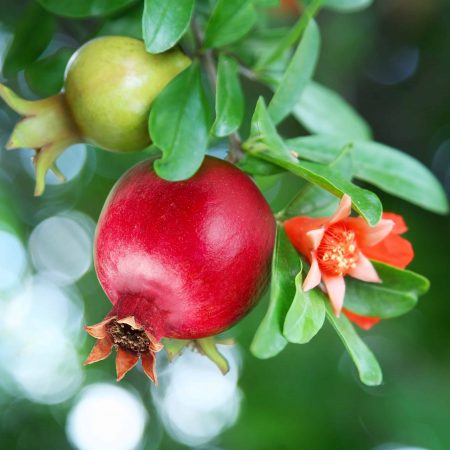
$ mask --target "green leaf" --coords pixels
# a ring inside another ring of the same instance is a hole
[[[31,3],[24,13],[24,17],[20,20],[15,31],[12,43],[5,57],[3,68],[3,72],[6,77],[12,77],[35,61],[42,53],[46,49],[52,38],[55,30],[55,18],[35,3]]]
[[[279,353],[288,343],[282,334],[283,325],[285,317],[291,303],[295,296],[295,277],[302,270],[301,261],[299,256],[287,237],[282,225],[278,223],[274,253],[272,259],[272,274],[270,290],[270,298],[268,310],[257,330],[250,348],[252,352],[256,357],[264,359],[272,357]]]
[[[64,74],[66,66],[74,50],[65,48],[61,48],[53,54],[43,59],[37,61],[33,63],[25,69],[25,79],[32,90],[37,94],[43,97],[46,97],[57,94],[62,88],[64,83]]]
[[[259,73],[264,72],[264,69],[268,68],[274,64],[278,60],[283,57],[283,56],[288,49],[295,44],[302,34],[309,22],[311,18],[313,18],[320,8],[322,0],[312,0],[302,15],[292,28],[283,38],[279,40],[278,44],[267,52],[266,51],[255,65],[254,70]]]
[[[250,155],[244,155],[243,159],[240,159],[237,165],[241,170],[251,175],[257,175],[264,176],[273,175],[281,173],[286,171],[284,169],[278,166],[254,157]]]
[[[331,9],[342,12],[352,12],[361,10],[370,6],[373,2],[373,0],[323,0],[323,7],[326,8]]]
[[[361,315],[384,318],[383,319],[396,317],[406,313],[416,306],[419,296],[427,292],[429,285],[429,281],[423,276],[407,270],[403,270],[384,264],[374,261],[373,263],[383,283],[368,283],[347,277],[346,284],[345,307],[354,312]]]
[[[259,99],[252,121],[251,138],[243,146],[251,155],[280,166],[287,170],[324,189],[336,196],[341,197],[346,193],[352,197],[352,207],[371,225],[376,225],[381,218],[382,208],[380,200],[374,193],[356,186],[339,174],[326,166],[309,162],[300,162],[291,152],[278,134],[274,125],[269,116],[263,100]]]
[[[349,320],[342,313],[338,319],[334,314],[328,301],[326,307],[327,318],[334,328],[341,339],[349,354],[353,360],[357,368],[361,382],[369,386],[376,386],[382,384],[382,371],[374,355],[358,335]]]
[[[37,0],[45,9],[57,15],[68,17],[81,18],[107,15],[126,7],[136,2],[136,0],[54,0]]]
[[[193,13],[195,0],[145,0],[144,5],[144,10],[142,18],[143,36],[146,48],[151,53],[161,53],[171,48],[176,44],[186,31],[190,23]]]
[[[240,39],[249,32],[256,22],[257,18],[256,10],[250,0],[218,0],[217,4],[206,26],[205,37],[204,43],[205,47],[221,47],[232,43]]]
[[[227,136],[237,130],[241,124],[244,113],[244,99],[238,76],[238,66],[236,61],[221,54],[219,58],[216,95],[216,119],[213,128],[214,134],[219,137]]]
[[[300,99],[304,89],[312,77],[318,59],[320,48],[320,34],[319,29],[314,20],[310,20],[304,32],[301,40],[277,88],[268,108],[270,114],[273,120],[276,124],[282,121],[293,109],[296,104]]]
[[[306,184],[279,214],[283,217],[287,218],[298,216],[323,217],[331,215],[337,208],[339,201],[335,196],[326,191],[311,184]],[[329,167],[341,174],[346,180],[351,180],[353,172],[353,163],[351,151],[352,146],[345,146],[336,159],[329,164]]]
[[[440,183],[431,171],[423,164],[409,155],[390,147],[376,142],[355,141],[351,143],[354,148],[353,154],[355,177],[374,185],[382,190],[425,209],[441,214],[446,214],[449,210],[446,194]],[[352,141],[328,136],[311,136],[304,138],[298,138],[287,141],[287,145],[305,158],[322,163],[327,163],[334,159],[342,146]]]
[[[163,153],[162,158],[155,161],[154,165],[156,173],[163,178],[173,181],[186,179],[193,175],[201,165],[207,148],[208,138],[208,133],[211,123],[211,114],[205,93],[203,89],[200,70],[198,62],[194,62],[191,66],[169,83],[156,99],[151,109],[149,120],[149,132],[155,145],[161,149]]]
[[[322,328],[325,318],[325,304],[323,296],[316,290],[312,290],[305,292],[302,287],[302,274],[300,273],[295,277],[296,293],[285,319],[283,333],[286,338],[289,342],[301,344],[309,342],[318,332]]]
[[[299,102],[298,101],[293,110],[294,115],[306,129],[312,133],[358,139],[371,139],[371,132],[369,126],[361,116],[337,93],[315,82],[310,82],[305,88]]]

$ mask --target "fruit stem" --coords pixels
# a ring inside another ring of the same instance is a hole
[[[56,160],[65,149],[74,143],[82,141],[82,136],[72,117],[63,93],[40,100],[32,101],[22,99],[10,89],[0,83],[0,96],[10,107],[24,118],[17,123],[6,145],[7,150],[22,148],[32,148],[37,152],[33,159],[36,175],[35,196],[40,196],[45,190],[45,177],[48,170],[52,170],[58,178],[64,180],[64,176],[56,166]]]

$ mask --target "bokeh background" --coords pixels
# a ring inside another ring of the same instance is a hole
[[[110,306],[96,279],[91,258],[94,227],[104,201],[114,182],[126,169],[146,155],[117,156],[85,145],[74,146],[60,158],[60,167],[69,179],[63,184],[48,176],[49,185],[43,198],[33,198],[32,150],[5,151],[3,147],[18,117],[0,102],[0,449],[16,450],[59,450],[77,448],[84,450],[178,449],[277,450],[299,449],[392,450],[421,449],[446,450],[450,448],[450,371],[449,218],[437,216],[380,193],[386,209],[403,214],[410,228],[407,236],[414,244],[417,256],[410,268],[431,278],[431,289],[413,312],[399,319],[384,321],[363,337],[376,354],[384,370],[384,384],[374,389],[362,386],[339,340],[329,325],[307,346],[291,345],[277,357],[264,361],[255,359],[248,350],[254,332],[266,308],[267,298],[231,332],[239,344],[225,349],[233,368],[225,378],[202,356],[189,352],[170,365],[162,353],[158,360],[160,387],[154,388],[140,370],[133,370],[121,383],[116,385],[112,358],[90,368],[81,366],[93,343],[82,330],[83,324],[99,322]],[[377,140],[408,152],[430,167],[450,193],[450,4],[443,0],[376,0],[371,8],[350,14],[321,13],[319,21],[323,39],[322,52],[316,78],[344,95],[369,122]],[[140,32],[139,5],[107,20],[59,20],[57,34],[43,56],[59,51],[68,55],[83,42],[98,34],[135,34]],[[29,1],[0,0],[0,67],[15,28]],[[18,77],[0,79],[29,99],[45,93],[57,80],[39,81],[39,77],[21,72]],[[289,175],[277,175],[263,182],[274,209],[282,206],[292,194],[297,180]],[[287,120],[282,131],[291,136],[305,133],[297,123]],[[257,98],[252,86],[245,84],[249,105]],[[292,18],[273,15],[279,24]]]

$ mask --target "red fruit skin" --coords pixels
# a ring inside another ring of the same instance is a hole
[[[207,156],[202,166],[195,176],[185,181],[171,182],[159,178],[153,170],[151,161],[142,162],[126,173],[113,188],[102,211],[97,228],[95,246],[95,266],[100,283],[110,300],[115,306],[114,310],[118,317],[132,316],[158,340],[164,337],[180,339],[197,339],[216,334],[228,328],[245,315],[258,300],[268,280],[275,233],[275,221],[269,206],[251,179],[230,163]]]

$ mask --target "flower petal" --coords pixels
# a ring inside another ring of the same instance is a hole
[[[368,330],[378,323],[379,323],[381,319],[377,317],[365,316],[357,314],[345,308],[341,309],[347,317],[353,322],[361,328],[365,330]]]
[[[347,218],[344,222],[347,227],[355,231],[358,244],[363,251],[367,248],[375,245],[387,237],[391,233],[394,226],[394,222],[390,220],[382,219],[378,224],[373,227],[369,226],[365,220],[360,217],[356,218]]]
[[[108,335],[106,338],[98,340],[87,358],[84,363],[84,365],[88,365],[97,362],[106,358],[109,356],[112,350],[112,341]]]
[[[382,216],[383,219],[392,220],[395,224],[393,229],[392,232],[396,234],[402,234],[409,230],[402,216],[394,213],[388,212],[384,212]]]
[[[377,283],[382,282],[378,275],[375,269],[370,261],[364,254],[360,253],[355,267],[349,270],[348,274],[354,278],[364,281]]]
[[[318,262],[314,253],[311,253],[311,264],[310,269],[303,283],[303,289],[306,291],[310,290],[320,284],[321,278],[321,272],[319,267]]]
[[[346,194],[344,194],[340,201],[339,205],[336,211],[333,216],[329,219],[328,224],[332,224],[340,221],[350,216],[351,212],[352,201],[350,196]]]
[[[364,249],[364,253],[368,258],[394,266],[403,269],[407,267],[414,257],[414,251],[410,242],[398,235],[391,233],[386,239],[374,246]]]
[[[142,365],[143,369],[146,374],[155,384],[156,385],[158,384],[157,379],[156,371],[155,370],[155,366],[156,358],[154,353],[150,351],[145,353],[141,356]]]
[[[310,257],[310,253],[312,249],[310,240],[307,235],[308,232],[315,229],[320,229],[327,220],[326,218],[312,218],[301,216],[287,220],[283,224],[284,228],[289,239],[295,248],[303,255],[308,258]]]
[[[345,292],[345,284],[344,277],[340,276],[331,276],[322,274],[322,278],[324,283],[333,308],[333,311],[338,318],[344,302]]]
[[[139,359],[139,356],[131,353],[125,350],[120,347],[117,348],[116,363],[117,381],[120,381],[124,377],[126,373],[134,367],[137,363]]]
[[[310,244],[313,250],[317,250],[317,249],[320,245],[320,244],[325,233],[325,228],[323,227],[321,228],[312,230],[306,233],[310,241]]]
[[[114,320],[115,317],[111,317],[106,319],[99,323],[92,326],[85,326],[84,328],[88,334],[89,334],[97,339],[104,339],[108,334],[107,330],[106,325],[113,320]]]

